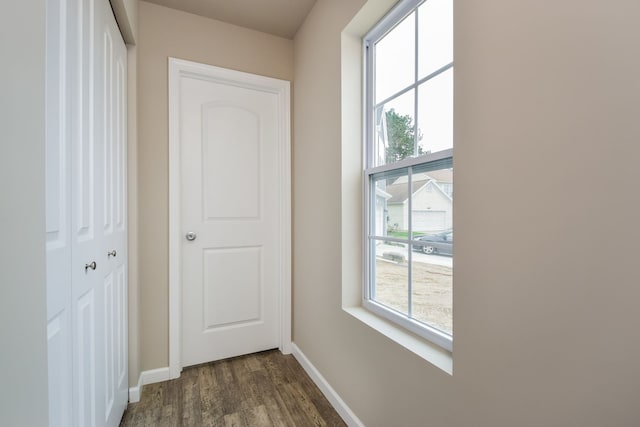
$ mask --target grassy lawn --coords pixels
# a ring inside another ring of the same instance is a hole
[[[408,239],[408,231],[390,231],[386,234],[390,237],[406,239]],[[427,234],[428,233],[418,232],[414,232],[414,238],[420,236]]]

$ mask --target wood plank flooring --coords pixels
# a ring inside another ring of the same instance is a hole
[[[140,402],[128,406],[120,426],[226,426],[230,427],[281,426],[305,427],[310,426],[347,426],[292,355],[282,355],[277,349],[264,352],[218,361],[186,368],[179,379],[144,386]]]

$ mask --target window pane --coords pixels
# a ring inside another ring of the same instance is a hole
[[[371,286],[371,299],[405,315],[408,313],[408,298],[409,294],[408,281],[407,245],[381,240],[371,240],[372,249],[372,253],[375,254],[375,264],[373,262]]]
[[[381,106],[376,109],[375,118],[376,124],[375,129],[376,153],[373,160],[375,166],[397,162],[406,158],[413,156],[415,151],[414,132],[414,106],[415,102],[413,89]]]
[[[418,320],[449,334],[452,334],[452,294],[453,216],[453,168],[449,166],[440,169],[421,171],[419,166],[412,176],[413,187],[412,206],[412,261],[411,265],[412,279],[412,317]]]
[[[443,66],[453,62],[453,4],[452,0],[428,0],[418,9],[419,27],[418,31],[419,57],[419,79],[427,76]]]
[[[413,188],[412,207],[412,224],[413,238],[416,239],[426,234],[439,233],[448,230],[452,228],[453,190],[453,168],[447,168],[445,169],[435,170],[424,172],[419,172],[412,175]]]
[[[375,44],[375,95],[376,103],[381,102],[414,82],[415,78],[415,12],[406,18],[379,41]]]
[[[387,201],[390,197],[386,190],[387,179],[379,179],[374,181],[372,185],[371,203],[370,210],[371,208],[370,234],[376,236],[387,236]]]
[[[418,107],[419,111],[418,115],[418,126],[420,138],[419,145],[420,149],[426,153],[430,152],[433,153],[453,147],[453,70],[452,68],[425,82],[419,87],[418,96]]]
[[[393,172],[398,172],[393,174],[381,174],[376,176],[376,186],[384,185],[384,194],[377,189],[377,203],[384,205],[385,218],[386,222],[386,235],[395,238],[408,239],[408,217],[406,211],[406,207],[409,194],[409,186],[407,180],[408,170],[404,168]],[[376,212],[376,217],[380,215]]]
[[[412,317],[416,320],[423,322],[444,332],[452,335],[452,257],[442,252],[431,254],[425,254],[416,250],[415,245],[411,264],[412,274]],[[428,242],[421,242],[421,247],[427,247]],[[444,244],[439,242],[440,247]]]

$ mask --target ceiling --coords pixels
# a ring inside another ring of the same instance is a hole
[[[146,0],[146,1],[171,8],[195,14],[290,39],[293,37],[317,0]]]

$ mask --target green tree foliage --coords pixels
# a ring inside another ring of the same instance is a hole
[[[408,115],[401,116],[393,108],[386,112],[387,132],[388,143],[385,155],[387,164],[394,163],[398,161],[414,155],[414,127],[412,117]],[[419,155],[425,154],[422,148],[419,145],[417,153]],[[418,133],[418,141],[422,139],[422,135]]]

